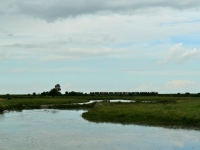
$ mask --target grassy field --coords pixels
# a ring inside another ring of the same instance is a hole
[[[18,95],[11,95],[7,96],[5,95],[1,95],[0,98],[0,111],[6,110],[7,109],[11,110],[15,109],[32,108],[40,108],[41,105],[54,105],[50,108],[67,108],[69,107],[65,105],[69,105],[73,103],[79,103],[88,102],[89,100],[102,99],[100,100],[119,99],[130,99],[134,97],[130,97],[124,96],[126,97],[118,96],[57,96],[54,98],[53,98],[50,96],[36,96]],[[78,104],[76,108],[80,108]],[[76,107],[75,104],[73,107]],[[72,106],[70,106],[71,109]],[[86,107],[88,106],[83,106]]]
[[[0,98],[0,112],[7,109],[12,110],[16,109],[33,108],[41,108],[41,105],[51,105],[50,108],[57,108],[61,109],[74,108],[90,108],[94,105],[85,105],[79,106],[81,105],[75,105],[71,106],[70,104],[75,103],[79,103],[88,102],[89,100],[102,99],[100,100],[119,99],[133,99],[133,97],[123,96],[125,97],[119,96],[96,96],[57,96],[54,98],[53,98],[50,96],[36,96],[18,95],[11,95],[7,96],[5,95],[1,95]]]
[[[77,103],[86,102],[89,100],[85,97],[54,97],[56,98],[48,97],[16,97],[10,100],[8,100],[0,101],[0,111],[6,110],[7,109],[12,110],[16,109],[33,108],[40,108],[42,104],[43,105],[51,105],[52,108],[58,108],[65,105],[69,105],[73,103]]]
[[[105,103],[99,107],[95,107],[91,109],[87,112],[82,115],[82,117],[90,121],[99,122],[109,122],[113,123],[132,124],[149,125],[158,126],[171,127],[192,128],[196,128],[200,129],[200,98],[194,97],[135,97],[136,103],[127,104],[119,103]],[[141,101],[147,101],[145,103]]]

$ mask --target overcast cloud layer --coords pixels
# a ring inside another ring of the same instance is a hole
[[[198,66],[200,59],[200,0],[173,1],[161,0],[122,0],[117,0],[113,1],[109,0],[94,1],[90,0],[77,0],[73,1],[63,0],[37,0],[33,1],[21,0],[9,0],[5,1],[1,0],[0,13],[0,93],[29,93],[36,92],[40,93],[48,90],[56,84],[61,84],[62,92],[69,91],[81,91],[85,92],[96,91],[157,91],[161,93],[176,92],[199,92],[199,83],[200,67]]]
[[[103,0],[99,1],[89,0],[73,0],[75,1],[67,0],[36,0],[32,1],[22,0],[8,0],[3,2],[2,1],[1,10],[1,14],[14,14],[18,13],[35,17],[41,18],[46,20],[51,21],[58,19],[62,19],[79,15],[91,14],[100,13],[106,13],[110,12],[119,13],[129,13],[134,14],[136,10],[137,11],[144,11],[145,9],[158,8],[169,8],[181,10],[186,9],[194,9],[198,10],[200,5],[200,1],[198,0],[187,0],[183,1],[177,0],[172,1],[164,0],[136,0],[132,1],[128,0]]]

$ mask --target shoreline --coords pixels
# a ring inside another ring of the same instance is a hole
[[[81,97],[59,98],[51,99],[47,98],[23,99],[5,100],[0,102],[0,113],[3,113],[5,110],[10,111],[14,110],[33,109],[76,109],[76,110],[80,109],[89,110],[81,115],[83,118],[89,121],[96,122],[104,122],[124,124],[132,124],[152,126],[160,126],[169,128],[200,129],[200,98],[188,97],[155,97],[145,96],[143,97],[114,97],[116,98],[108,97]],[[133,103],[110,103],[108,100],[111,99],[129,99],[136,101]],[[91,103],[88,103],[90,99],[107,100],[107,101]],[[77,103],[84,103],[80,104]]]

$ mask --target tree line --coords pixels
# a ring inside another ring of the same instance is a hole
[[[42,92],[41,95],[44,96],[52,96],[54,99],[55,96],[59,96],[63,95],[60,91],[61,91],[61,86],[58,84],[56,84],[54,88],[53,87],[50,91]],[[87,95],[85,92],[85,94],[81,92],[77,92],[73,91],[70,92],[66,91],[64,95],[65,95],[74,96],[80,96]],[[34,95],[36,95],[35,91],[33,94]]]

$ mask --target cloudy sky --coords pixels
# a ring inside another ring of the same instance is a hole
[[[167,0],[101,0],[97,1],[93,0],[36,0],[32,1],[22,0],[0,0],[0,94],[29,93],[39,93],[50,90],[56,84],[60,84],[63,93],[66,91],[80,91],[84,92],[97,91],[157,91],[160,93],[166,93],[189,92],[193,93],[200,92],[200,41],[200,0],[186,0],[182,1],[178,0],[171,1]]]

